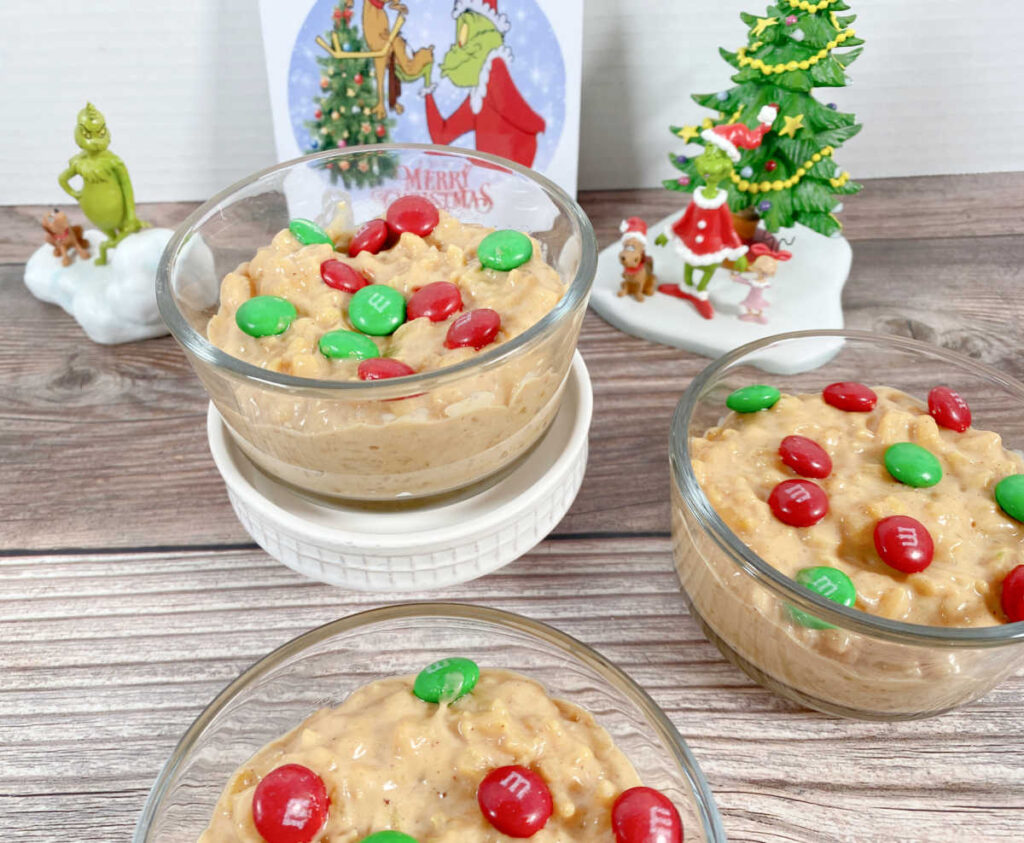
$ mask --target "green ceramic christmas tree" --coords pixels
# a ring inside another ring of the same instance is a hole
[[[687,142],[700,142],[702,131],[717,125],[739,123],[754,127],[763,106],[777,106],[778,115],[757,149],[743,150],[730,178],[720,185],[728,190],[728,207],[738,214],[762,219],[770,232],[799,223],[826,236],[842,230],[834,212],[842,197],[861,190],[833,160],[837,148],[861,129],[854,115],[839,111],[834,103],[821,104],[812,93],[815,88],[846,86],[849,81],[845,70],[860,55],[862,42],[850,27],[856,16],[841,14],[850,8],[841,0],[782,0],[768,8],[765,18],[742,12],[741,17],[749,28],[748,43],[735,51],[719,50],[723,58],[738,71],[731,79],[735,86],[716,93],[692,95],[696,102],[717,112],[717,118],[706,118],[701,126],[672,127],[673,133]],[[668,189],[690,193],[701,184],[694,159],[680,154],[670,158],[682,175],[664,183]]]
[[[365,57],[338,58],[326,53],[316,58],[322,73],[320,81],[321,93],[315,100],[314,120],[305,122],[311,137],[311,152],[389,142],[390,121],[375,114],[378,99],[372,59]],[[395,172],[395,160],[385,153],[369,153],[337,162],[326,162],[335,182],[340,177],[346,186],[378,183]],[[333,42],[335,34],[342,51],[356,53],[369,51],[366,43],[352,22],[352,0],[341,0],[333,13],[333,29],[325,35],[324,42]]]

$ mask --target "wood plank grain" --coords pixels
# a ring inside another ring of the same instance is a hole
[[[202,389],[176,345],[168,337],[109,348],[92,344],[59,308],[38,302],[23,289],[18,266],[0,266],[0,288],[13,330],[0,335],[0,445],[6,482],[18,493],[0,498],[0,548],[117,547],[234,543],[248,540],[233,516],[207,450],[204,423],[206,401]],[[848,326],[913,336],[957,350],[1024,379],[1021,333],[1024,305],[1017,294],[1024,279],[1024,235],[914,240],[868,240],[857,244],[853,273],[843,296]],[[590,464],[580,495],[558,533],[665,532],[668,528],[667,437],[672,410],[688,383],[708,363],[704,358],[625,335],[590,313],[585,320],[580,346],[590,369],[595,395]]]
[[[842,721],[798,709],[763,690],[721,659],[687,614],[672,568],[667,538],[611,540],[554,539],[495,575],[440,593],[411,594],[409,598],[457,600],[504,608],[550,623],[598,648],[648,689],[688,740],[715,791],[731,840],[770,843],[797,840],[1012,840],[1019,832],[1024,756],[1007,748],[1006,739],[1024,728],[1019,701],[1024,677],[1009,681],[980,703],[930,721],[889,725]],[[256,550],[58,555],[0,559],[0,627],[5,643],[0,662],[0,837],[14,840],[21,829],[46,827],[34,840],[126,840],[152,781],[184,729],[214,695],[252,661],[310,627],[382,603],[380,597],[344,592],[303,579]]]

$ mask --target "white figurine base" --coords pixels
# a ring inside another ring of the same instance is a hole
[[[352,590],[390,593],[440,588],[474,579],[501,568],[529,551],[563,519],[579,490],[586,469],[593,389],[582,357],[576,352],[568,375],[561,406],[547,433],[521,463],[494,484],[474,494],[441,503],[392,510],[325,503],[303,495],[267,476],[242,454],[212,402],[209,407],[207,430],[212,457],[226,484],[229,498],[242,526],[267,553],[293,570],[313,579]]]
[[[712,319],[703,319],[691,302],[658,292],[640,302],[629,296],[618,296],[623,270],[617,258],[621,248],[619,240],[601,252],[590,306],[614,327],[633,335],[716,358],[736,348],[767,336],[801,330],[841,329],[844,325],[840,298],[852,264],[852,251],[845,237],[826,237],[799,225],[778,233],[780,240],[793,240],[791,245],[781,247],[793,252],[792,260],[778,263],[777,275],[763,294],[770,304],[764,312],[766,323],[739,320],[741,305],[751,288],[733,281],[728,270],[718,267],[707,289],[715,312]],[[682,215],[682,211],[648,227],[647,253],[653,257],[656,284],[683,284],[684,263],[672,245],[671,225]],[[818,344],[809,344],[806,356],[778,357],[769,352],[758,359],[757,365],[769,372],[791,374],[816,368],[829,360],[839,348],[838,340],[834,349]],[[655,238],[664,231],[671,241],[664,247],[654,245]],[[695,279],[702,277],[699,270],[694,273]]]
[[[165,335],[168,331],[159,315],[155,293],[156,270],[162,253],[173,232],[162,228],[149,228],[128,236],[107,254],[108,265],[96,266],[93,261],[98,255],[99,244],[107,238],[96,229],[83,232],[92,253],[88,260],[76,257],[70,265],[64,267],[60,257],[54,257],[52,246],[42,245],[26,263],[24,281],[30,292],[42,301],[59,305],[77,321],[92,341],[103,344],[116,344]]]

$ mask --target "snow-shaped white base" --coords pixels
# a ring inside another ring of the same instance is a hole
[[[764,296],[771,305],[765,310],[766,324],[739,320],[740,306],[750,288],[731,279],[729,270],[718,267],[707,289],[715,312],[713,319],[704,319],[690,302],[658,292],[640,303],[629,296],[618,296],[623,273],[618,257],[621,247],[618,241],[601,251],[590,306],[609,323],[627,333],[715,358],[747,343],[772,335],[802,330],[841,329],[844,324],[840,298],[852,264],[852,251],[845,237],[826,237],[800,225],[777,234],[780,240],[793,242],[783,247],[793,252],[792,260],[779,263],[777,273]],[[648,227],[648,252],[653,258],[657,284],[683,284],[684,264],[672,244],[671,226],[682,214],[682,210]],[[794,373],[815,368],[833,357],[841,344],[838,339],[834,349],[823,343],[808,343],[805,356],[793,357],[788,346],[785,359],[769,351],[758,356],[756,366],[777,373]],[[671,242],[665,248],[654,245],[655,238],[664,231]]]
[[[24,281],[31,293],[42,301],[59,305],[78,322],[92,341],[103,344],[115,344],[164,335],[168,332],[159,315],[155,293],[156,270],[162,253],[173,232],[162,228],[149,228],[128,236],[107,254],[108,265],[96,266],[93,261],[98,255],[99,244],[106,239],[97,229],[84,232],[92,256],[86,260],[77,258],[66,268],[49,245],[42,245],[26,263]]]

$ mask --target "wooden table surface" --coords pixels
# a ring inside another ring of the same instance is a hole
[[[254,660],[312,626],[386,602],[382,596],[354,594],[310,582],[274,561],[252,543],[233,515],[205,439],[206,396],[170,337],[107,348],[92,344],[59,308],[35,301],[23,287],[21,264],[40,241],[39,208],[0,208],[0,289],[5,329],[0,335],[0,439],[3,479],[0,511],[0,840],[109,841],[129,839],[150,785],[184,729],[221,688]],[[566,519],[537,549],[495,575],[450,590],[411,597],[477,602],[549,622],[592,645],[647,687],[685,736],[707,775],[732,841],[987,841],[1024,839],[1024,676],[1008,681],[980,702],[928,721],[894,724],[848,722],[802,710],[769,694],[723,660],[687,614],[670,558],[666,439],[672,408],[705,359],[624,335],[590,313],[580,345],[593,377],[595,400],[590,463],[582,491]],[[1024,173],[878,181],[847,201],[843,216],[856,256],[843,304],[849,327],[910,335],[961,351],[1024,379]],[[584,194],[602,246],[616,239],[619,219],[635,212],[651,220],[675,210],[677,198],[661,191]],[[164,226],[177,223],[191,205],[146,206],[143,216]]]

